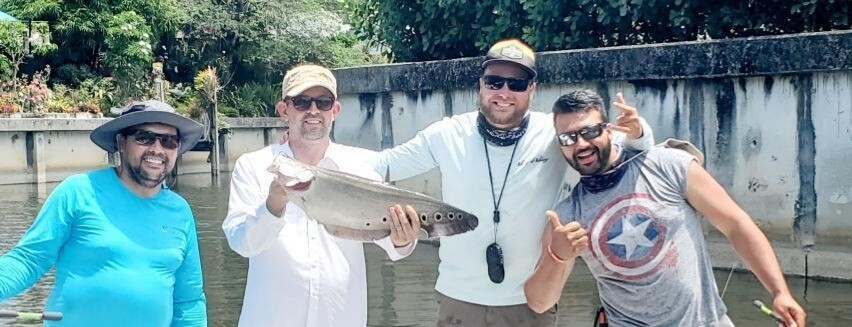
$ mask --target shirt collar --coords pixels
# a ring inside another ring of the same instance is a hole
[[[320,161],[318,166],[324,168],[334,170],[339,170],[339,163],[345,160],[345,155],[341,152],[342,147],[338,144],[330,141],[329,146],[326,151],[323,158]],[[271,149],[274,154],[283,153],[293,158],[294,156],[292,149],[289,145],[289,141],[282,144],[273,145],[272,149]]]

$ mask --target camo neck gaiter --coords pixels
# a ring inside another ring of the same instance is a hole
[[[477,126],[479,134],[488,142],[498,146],[507,146],[515,144],[521,137],[523,137],[527,129],[529,121],[529,114],[525,115],[520,125],[519,126],[507,131],[498,129],[489,123],[480,111],[477,118]]]

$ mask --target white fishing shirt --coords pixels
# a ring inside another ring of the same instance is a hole
[[[540,239],[546,224],[545,211],[552,208],[558,201],[563,188],[575,183],[577,174],[566,162],[556,141],[552,115],[531,111],[527,133],[519,140],[513,157],[513,146],[487,145],[489,161],[486,157],[484,140],[477,131],[477,111],[453,116],[434,123],[417,133],[414,138],[391,149],[381,151],[372,164],[380,174],[388,173],[391,180],[405,179],[437,167],[441,170],[442,200],[479,217],[479,225],[473,231],[441,238],[436,290],[451,298],[475,304],[494,306],[516,305],[526,303],[523,287],[525,281],[533,271],[540,254]],[[489,279],[485,255],[487,247],[495,241],[501,246],[504,259],[505,279],[500,283],[494,283]],[[615,133],[613,142],[624,143],[628,148],[645,149],[653,146],[652,129],[642,120],[644,136],[636,140],[627,140],[623,133]],[[498,197],[505,182],[505,187],[499,207],[501,220],[496,227],[493,221],[494,197]],[[493,185],[489,180],[488,163],[492,168]]]
[[[231,179],[228,214],[223,224],[223,229],[231,248],[242,256],[249,258],[249,269],[239,326],[247,327],[320,326],[365,326],[367,321],[367,296],[366,273],[363,243],[339,239],[327,233],[323,226],[307,216],[301,209],[289,202],[282,218],[276,217],[267,210],[265,202],[274,175],[266,170],[273,161],[274,155],[281,152],[292,155],[289,144],[267,146],[260,150],[242,155],[237,161]],[[319,166],[377,180],[381,178],[371,167],[364,164],[362,158],[374,154],[367,150],[331,143]],[[386,251],[392,260],[398,260],[410,254],[416,242],[404,248],[396,249],[388,237],[374,242]],[[327,198],[327,205],[334,205],[335,198]]]

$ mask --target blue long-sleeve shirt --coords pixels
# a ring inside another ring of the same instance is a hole
[[[107,168],[69,177],[57,186],[48,198],[33,224],[14,248],[0,258],[0,302],[28,288],[55,264],[56,270],[55,285],[47,301],[46,310],[62,312],[65,318],[59,322],[47,322],[45,326],[83,326],[87,327],[110,326],[134,327],[171,326],[206,326],[206,306],[195,224],[190,207],[184,199],[170,190],[162,189],[154,197],[144,198],[132,192],[121,183],[113,168]]]

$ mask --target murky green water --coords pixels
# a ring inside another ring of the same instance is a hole
[[[228,176],[222,176],[217,187],[208,175],[182,176],[178,190],[191,203],[196,214],[204,271],[210,326],[235,326],[240,310],[246,276],[247,260],[233,253],[229,248],[219,226],[226,213]],[[436,278],[437,248],[427,245],[420,245],[411,257],[392,264],[376,246],[366,245],[368,274],[369,302],[369,326],[435,326],[436,306],[433,287]],[[40,207],[39,193],[46,194],[54,185],[50,185],[40,192],[35,185],[0,186],[0,253],[5,253],[28,227]],[[852,326],[852,283],[810,281],[808,287],[808,300],[805,304],[809,315],[809,326]],[[599,304],[593,279],[583,265],[576,267],[559,305],[559,326],[591,326],[592,311]],[[734,322],[740,326],[773,326],[773,323],[751,306],[751,299],[759,298],[770,304],[769,297],[753,275],[734,273],[724,299]],[[0,304],[0,309],[40,310],[53,282],[51,272],[29,290]],[[804,291],[804,279],[793,278],[788,281],[794,294],[801,298]],[[721,289],[728,275],[728,271],[716,271],[716,277]],[[0,326],[26,326],[17,322],[0,321]]]

